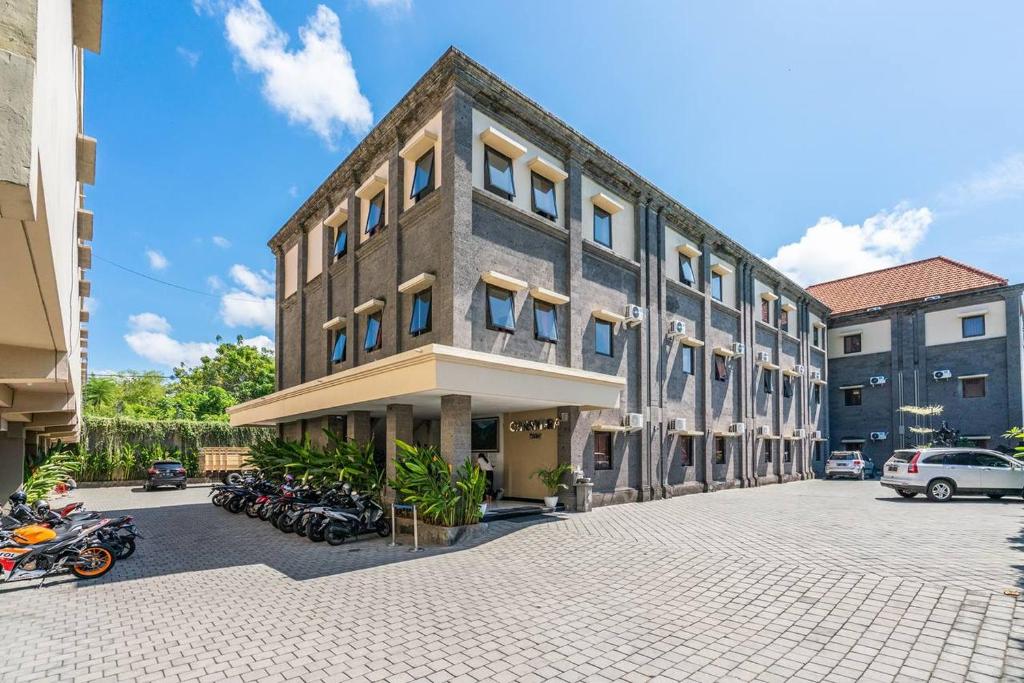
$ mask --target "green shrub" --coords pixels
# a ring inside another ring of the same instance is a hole
[[[395,463],[395,478],[388,483],[401,497],[404,502],[416,505],[418,513],[425,522],[445,526],[456,526],[479,522],[486,484],[485,475],[476,464],[468,460],[459,467],[453,483],[451,468],[434,446],[412,446],[400,440],[396,440],[398,452]]]
[[[28,503],[32,504],[37,500],[47,498],[57,485],[68,480],[77,471],[80,464],[79,452],[77,447],[59,443],[46,452],[44,456],[26,479],[22,487],[28,499]]]
[[[531,478],[537,477],[547,489],[549,497],[558,495],[559,491],[568,489],[568,485],[562,482],[563,477],[572,471],[572,466],[567,463],[561,463],[550,469],[539,469],[530,475]]]

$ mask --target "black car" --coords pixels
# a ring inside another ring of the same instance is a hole
[[[187,480],[186,471],[184,465],[178,461],[157,461],[152,464],[148,470],[148,479],[144,489],[151,491],[161,486],[173,486],[180,489],[186,488]]]

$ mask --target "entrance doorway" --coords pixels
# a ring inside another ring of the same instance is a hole
[[[540,500],[549,494],[537,477],[530,477],[539,468],[549,469],[557,464],[557,428],[543,428],[528,430],[530,426],[546,426],[558,416],[554,409],[505,414],[503,421],[503,476],[505,497],[519,499]],[[531,425],[523,423],[535,423]]]

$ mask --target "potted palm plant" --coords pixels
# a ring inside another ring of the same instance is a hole
[[[544,503],[546,507],[553,508],[558,504],[558,493],[562,490],[567,490],[569,486],[561,481],[566,475],[571,472],[573,468],[569,463],[561,463],[550,469],[540,468],[530,475],[532,479],[535,475],[548,490],[549,495],[544,498]]]

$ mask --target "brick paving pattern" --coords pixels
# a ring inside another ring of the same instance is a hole
[[[214,509],[202,488],[151,493],[119,489],[83,490],[74,494],[92,509],[133,511],[145,536],[134,556],[94,583],[57,578],[38,591],[32,581],[0,587],[8,625],[0,649],[0,680],[245,681],[701,681],[899,681],[1024,680],[1024,608],[1002,590],[1022,584],[1022,501],[966,499],[943,505],[897,499],[874,482],[805,482],[598,509],[592,514],[549,517],[540,523],[499,522],[471,548],[414,553],[375,538],[335,548],[282,534],[267,524]]]

